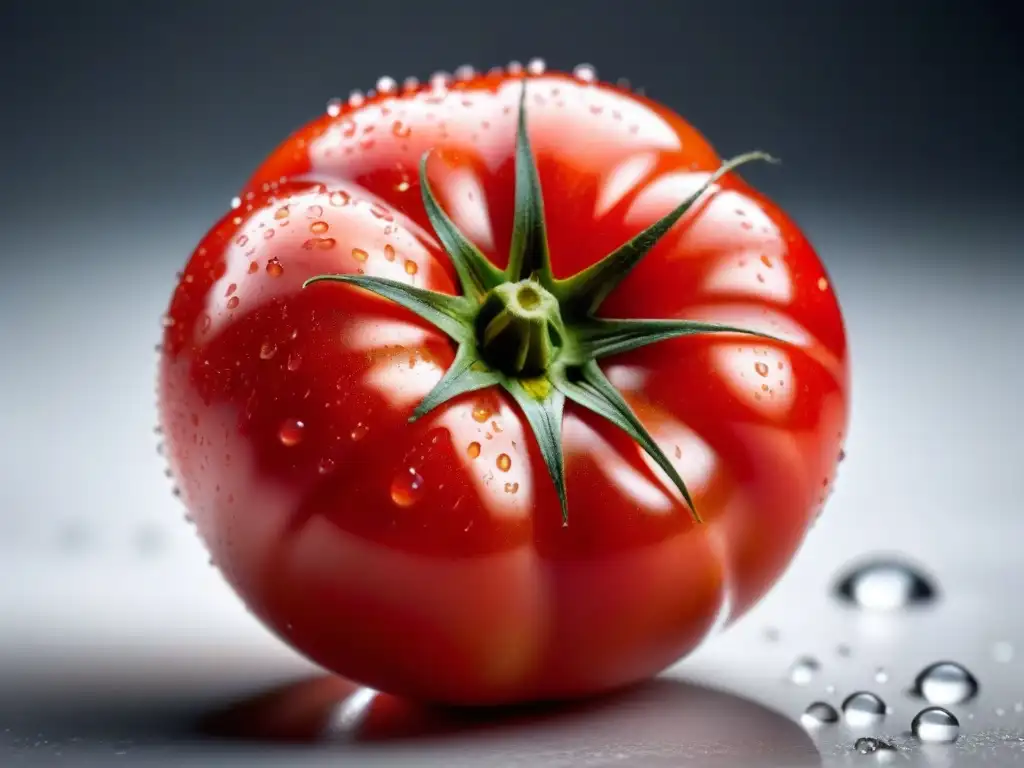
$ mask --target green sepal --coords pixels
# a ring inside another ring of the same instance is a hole
[[[543,200],[536,163],[530,144],[527,128],[525,103],[527,90],[524,82],[519,102],[515,155],[515,196],[513,226],[508,264],[505,273],[505,279],[510,282],[516,282],[536,275],[543,286],[550,287],[553,281],[544,217]]]
[[[505,388],[517,402],[533,432],[543,459],[557,492],[564,525],[568,525],[568,508],[562,444],[562,429],[565,395],[547,379],[528,380],[508,379],[505,384]]]
[[[470,340],[460,345],[452,363],[441,379],[419,404],[410,417],[410,421],[416,421],[440,405],[460,395],[486,388],[501,382],[503,378],[501,374],[488,368],[480,361],[475,346]]]
[[[590,361],[579,368],[564,370],[551,379],[569,400],[597,414],[621,429],[641,447],[668,476],[686,502],[695,521],[702,522],[685,483],[675,468],[622,396],[609,381],[596,362]]]
[[[593,265],[570,278],[556,282],[554,294],[564,303],[564,312],[585,316],[593,314],[611,293],[683,215],[693,206],[695,202],[721,178],[742,164],[756,160],[778,163],[776,159],[765,153],[757,151],[741,155],[724,162],[701,186],[672,211]]]
[[[479,302],[487,292],[505,281],[504,273],[490,262],[482,252],[459,230],[439,204],[428,181],[427,166],[430,150],[421,158],[419,171],[421,194],[428,219],[455,267],[464,295]]]
[[[328,274],[313,277],[305,281],[303,288],[321,281],[341,282],[357,286],[389,300],[411,311],[460,343],[473,337],[472,320],[474,307],[466,298],[427,290],[386,278],[362,275],[340,274]]]
[[[576,347],[574,354],[579,356],[580,362],[626,352],[666,340],[682,336],[716,333],[735,333],[779,342],[776,337],[736,326],[693,320],[593,319],[577,328],[575,337]]]

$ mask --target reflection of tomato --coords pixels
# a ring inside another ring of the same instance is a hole
[[[237,206],[213,228],[193,254],[170,303],[160,373],[161,412],[171,463],[188,506],[219,567],[253,611],[289,643],[317,662],[377,689],[447,702],[484,703],[583,695],[652,675],[694,647],[717,624],[747,610],[782,572],[823,501],[835,469],[847,416],[847,348],[836,297],[810,244],[785,214],[733,174],[723,177],[650,252],[599,309],[604,318],[684,318],[728,323],[778,338],[719,333],[678,337],[601,360],[603,368],[685,483],[704,524],[693,519],[679,490],[634,440],[606,420],[569,401],[563,423],[568,525],[537,441],[517,402],[498,386],[458,396],[411,424],[408,417],[453,362],[454,346],[444,334],[402,307],[347,284],[303,282],[324,273],[378,277],[454,295],[461,285],[427,218],[416,167],[427,150],[430,187],[453,222],[500,269],[508,263],[514,212],[516,120],[523,75],[496,74],[384,93],[313,121],[282,144],[252,177]],[[559,74],[528,77],[528,132],[539,173],[553,273],[561,279],[589,266],[659,219],[705,182],[721,161],[701,135],[672,111],[624,90]]]

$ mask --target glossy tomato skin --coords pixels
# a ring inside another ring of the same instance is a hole
[[[443,335],[388,301],[339,283],[301,284],[317,274],[364,272],[454,294],[455,273],[428,226],[416,176],[421,155],[433,148],[427,172],[438,199],[458,226],[500,267],[506,262],[513,211],[515,118],[523,76],[493,75],[376,96],[364,105],[320,117],[291,136],[259,168],[241,194],[242,203],[211,230],[191,257],[169,305],[160,371],[160,408],[172,467],[191,513],[218,566],[255,614],[292,646],[329,669],[380,690],[449,703],[484,704],[581,696],[621,686],[656,673],[695,647],[713,628],[744,613],[779,577],[820,509],[835,472],[847,419],[848,361],[842,317],[827,275],[807,239],[784,213],[734,175],[728,176],[665,237],[601,308],[604,316],[714,319],[781,336],[781,343],[710,335],[675,339],[604,361],[603,368],[676,464],[706,522],[695,524],[678,495],[629,437],[569,404],[563,425],[570,521],[563,527],[556,495],[534,441],[512,401],[499,390],[463,396],[411,425],[407,418],[452,361],[453,347]],[[697,131],[667,108],[623,90],[558,74],[528,77],[528,125],[540,177],[554,270],[562,278],[589,265],[668,212],[719,166],[720,157]]]

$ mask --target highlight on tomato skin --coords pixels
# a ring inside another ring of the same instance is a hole
[[[372,688],[418,699],[459,704],[493,704],[587,696],[649,678],[692,650],[706,635],[749,610],[782,574],[821,509],[835,475],[848,418],[849,374],[845,329],[833,286],[810,242],[784,211],[741,179],[741,165],[728,165],[694,127],[662,104],[593,78],[590,72],[557,73],[536,66],[399,86],[389,80],[371,98],[338,104],[287,138],[260,166],[190,257],[168,305],[159,371],[159,406],[171,470],[212,559],[253,613],[294,649],[326,668]]]

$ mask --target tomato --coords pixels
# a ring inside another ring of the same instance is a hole
[[[230,211],[203,238],[178,281],[166,317],[159,373],[160,414],[170,465],[188,509],[217,566],[255,615],[291,646],[328,669],[378,690],[426,700],[473,705],[577,697],[612,689],[654,675],[754,604],[783,572],[824,502],[837,465],[848,415],[848,349],[836,294],[809,241],[786,214],[727,167],[698,131],[664,105],[587,76],[515,70],[400,87],[387,80],[367,100],[335,106],[292,135],[257,169]],[[580,274],[600,263],[612,270],[585,286]]]

